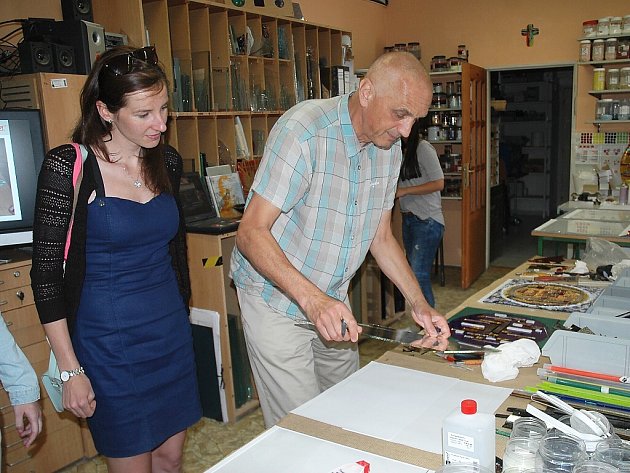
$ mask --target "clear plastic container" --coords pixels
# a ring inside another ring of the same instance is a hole
[[[610,18],[608,17],[604,17],[599,19],[598,18],[597,32],[597,36],[609,36]]]
[[[621,442],[612,443],[608,442],[600,442],[597,446],[592,459],[612,465],[620,469],[621,471],[626,472],[630,471],[630,448]],[[626,202],[627,204],[627,191],[628,187],[626,185]],[[623,204],[620,197],[620,204]]]
[[[597,36],[597,27],[598,21],[596,20],[588,20],[583,22],[583,36],[587,38],[592,38]]]
[[[606,72],[605,68],[593,68],[593,91],[601,91],[605,90],[605,76]]]
[[[512,469],[516,469],[519,471],[535,469],[536,463],[535,464],[536,454],[539,447],[540,439],[524,438],[512,438],[507,442],[503,456],[503,465],[504,471]]]
[[[617,38],[608,38],[605,42],[605,48],[604,59],[607,61],[611,61],[616,59],[617,55]]]
[[[590,61],[591,57],[591,41],[587,39],[588,40],[584,40],[580,41],[579,56],[579,61],[582,62],[586,62]]]
[[[592,46],[592,61],[603,61],[605,56],[605,43],[603,39],[594,39]]]
[[[606,71],[606,90],[617,90],[619,87],[619,77],[620,71],[616,68],[611,68]]]
[[[509,439],[522,438],[540,440],[547,432],[547,428],[545,422],[535,417],[520,417],[514,421],[511,434]]]
[[[624,67],[620,69],[619,88],[620,89],[630,89],[630,67]]]
[[[594,460],[587,460],[575,466],[572,473],[619,473],[619,469],[611,465]]]
[[[619,120],[630,120],[630,98],[619,99],[618,121]]]
[[[474,400],[466,399],[461,402],[461,406],[443,420],[442,431],[443,464],[447,465],[453,463],[467,463],[478,464],[482,467],[493,470],[495,466],[495,445],[496,441],[495,424],[494,414],[477,412],[477,404]]]
[[[613,119],[613,103],[614,103],[613,99],[601,99],[596,101],[596,120],[600,120],[604,121]]]
[[[625,34],[630,34],[630,15],[627,15],[623,17],[622,22],[622,33]]]
[[[541,440],[539,448],[536,454],[536,471],[543,471],[568,473],[572,472],[575,465],[584,461],[588,458],[585,445],[583,441],[569,436],[565,434],[551,432],[545,436]]]
[[[612,35],[620,35],[622,32],[622,17],[612,17],[610,18],[609,27],[609,34]]]

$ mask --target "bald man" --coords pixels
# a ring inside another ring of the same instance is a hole
[[[352,314],[347,297],[348,284],[370,250],[382,270],[401,291],[411,308],[414,321],[425,329],[427,336],[446,339],[450,334],[446,320],[427,303],[400,247],[392,234],[390,223],[401,160],[400,137],[407,137],[414,122],[427,114],[432,98],[432,84],[422,64],[410,53],[394,52],[378,57],[354,93],[329,99],[304,101],[287,111],[271,129],[260,166],[254,180],[236,238],[236,247],[232,254],[230,274],[236,285],[249,357],[266,425],[270,427],[287,413],[359,369],[357,342],[361,330]],[[295,325],[305,318],[314,324],[317,332]]]

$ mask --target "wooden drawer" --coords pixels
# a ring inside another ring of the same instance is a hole
[[[10,332],[15,335],[16,331],[23,329],[41,325],[35,305],[26,305],[20,308],[11,310],[2,309],[2,316]]]
[[[54,409],[50,401],[47,397],[39,401],[42,408],[44,429],[48,434],[73,426],[79,428],[78,420],[73,414],[68,411],[57,413]],[[19,440],[19,436],[15,428],[15,418],[13,408],[4,409],[0,415],[0,425],[2,425],[2,444],[8,448],[13,444]]]
[[[0,270],[0,289],[4,291],[10,289],[17,287],[30,285],[30,272],[31,264],[24,264],[26,265]]]
[[[73,425],[60,431],[49,433],[44,426],[44,433],[39,436],[36,441],[28,450],[20,444],[7,449],[3,458],[3,462],[6,468],[6,473],[48,473],[59,470],[65,466],[78,460],[83,457],[81,433],[78,425]]]
[[[21,286],[10,289],[0,291],[0,309],[2,312],[29,306],[34,304],[33,294],[30,285],[25,286]]]

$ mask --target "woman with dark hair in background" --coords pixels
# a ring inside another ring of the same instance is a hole
[[[423,121],[418,120],[412,128],[406,143],[405,151],[400,171],[399,184],[396,195],[399,199],[402,216],[402,235],[407,258],[416,276],[426,300],[434,308],[435,301],[431,285],[431,270],[433,261],[444,232],[444,218],[442,213],[440,192],[444,186],[444,177],[435,148],[419,136]]]
[[[190,293],[184,225],[178,198],[182,159],[175,149],[162,143],[167,121],[168,83],[153,47],[138,48],[120,47],[106,52],[95,62],[81,94],[81,118],[74,131],[72,140],[85,146],[88,152],[80,184],[73,188],[73,168],[77,155],[73,146],[67,143],[48,152],[39,177],[34,228],[32,282],[38,312],[61,371],[64,407],[80,418],[87,418],[96,449],[107,458],[108,472],[180,472],[185,431],[201,417],[188,308]],[[64,270],[64,246],[71,227],[71,241]]]

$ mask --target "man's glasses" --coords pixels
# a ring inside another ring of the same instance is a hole
[[[122,76],[132,72],[133,69],[138,66],[138,61],[154,66],[158,65],[158,57],[154,46],[147,46],[113,58],[108,61],[103,67],[118,76]]]

